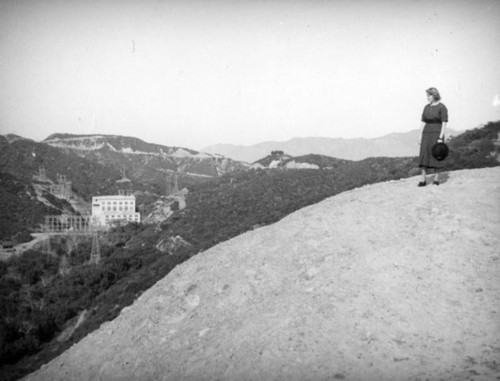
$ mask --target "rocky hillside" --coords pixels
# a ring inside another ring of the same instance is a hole
[[[137,138],[111,135],[85,135],[53,134],[42,142],[53,147],[71,150],[80,156],[92,161],[104,163],[121,171],[125,169],[126,176],[137,181],[150,180],[151,177],[158,176],[158,172],[164,176],[167,172],[178,172],[187,177],[192,176],[212,177],[221,175],[227,172],[245,168],[244,164],[231,160],[220,155],[207,154],[185,148],[164,146],[145,142]]]
[[[311,154],[307,155],[294,157],[280,152],[279,154],[274,151],[271,154],[259,160],[252,164],[251,168],[272,168],[297,169],[333,169],[353,162],[349,160],[339,159],[327,156],[315,154]]]
[[[26,380],[110,379],[173,380],[325,380],[329,379],[376,380],[456,379],[491,380],[500,378],[500,319],[499,248],[500,210],[500,171],[499,167],[451,172],[441,185],[417,188],[415,178],[372,185],[346,192],[300,210],[274,224],[251,231],[199,254],[176,268],[112,321],[105,324]]]

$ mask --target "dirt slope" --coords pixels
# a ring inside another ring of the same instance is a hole
[[[301,210],[272,225],[249,232],[198,255],[180,266],[149,290],[112,322],[106,324],[37,372],[29,376],[29,380],[400,380],[500,380],[500,168],[452,172],[441,186],[416,187],[417,178],[368,186],[342,194]]]

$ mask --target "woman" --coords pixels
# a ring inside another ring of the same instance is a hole
[[[432,87],[426,90],[428,103],[424,108],[422,115],[421,135],[419,141],[420,147],[419,166],[422,171],[422,181],[417,185],[420,187],[426,185],[426,174],[429,169],[434,169],[434,185],[439,185],[439,176],[438,169],[443,167],[444,163],[435,159],[432,154],[432,146],[440,140],[444,141],[445,130],[448,120],[448,111],[445,105],[440,102],[441,96],[436,88]]]

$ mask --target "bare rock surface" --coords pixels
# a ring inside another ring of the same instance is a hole
[[[500,169],[494,168],[451,172],[443,185],[417,188],[417,178],[377,184],[349,191],[300,210],[274,224],[244,234],[201,253],[178,267],[112,320],[26,379],[31,380],[409,380],[500,380]]]

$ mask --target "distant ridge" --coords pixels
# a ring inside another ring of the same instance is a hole
[[[205,147],[200,151],[215,154],[219,154],[232,159],[252,163],[267,156],[272,151],[281,150],[292,156],[301,156],[311,154],[324,155],[340,159],[355,160],[361,160],[370,157],[405,157],[418,155],[418,146],[417,142],[420,130],[416,129],[405,133],[394,133],[376,138],[357,138],[351,139],[316,137],[294,138],[287,141],[270,141],[248,146],[227,144],[218,144]],[[447,137],[459,135],[459,131],[447,129]]]
[[[49,145],[56,148],[69,149],[81,156],[93,161],[112,163],[120,170],[120,166],[128,166],[127,171],[139,174],[144,171],[144,167],[152,167],[148,170],[157,171],[176,171],[188,175],[214,177],[235,169],[244,169],[246,165],[217,154],[204,153],[187,148],[161,145],[146,142],[138,138],[126,136],[97,134],[85,135],[75,135],[63,133],[57,133],[51,135],[41,143]]]
[[[20,140],[24,140],[33,141],[30,139],[28,139],[15,134],[8,134],[3,136],[5,137],[5,138],[8,143],[11,143]]]
[[[182,150],[188,154],[193,156],[202,157],[197,151],[185,148],[166,146],[152,143],[148,143],[138,138],[118,135],[105,135],[101,134],[79,135],[75,135],[64,133],[54,133],[41,142],[56,147],[61,147],[79,150],[95,150],[103,148],[107,148],[117,152],[128,153],[135,153],[160,154],[171,155],[177,151]]]

